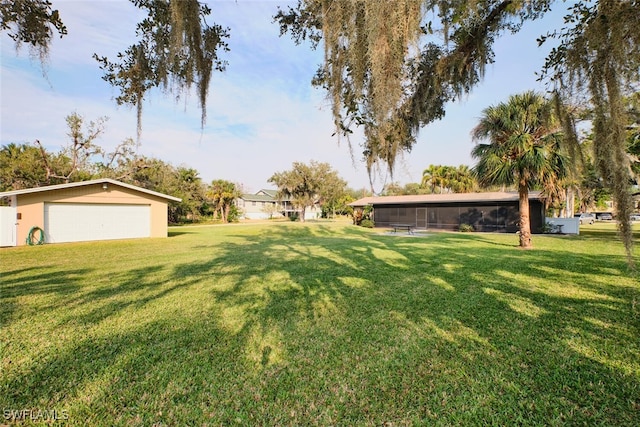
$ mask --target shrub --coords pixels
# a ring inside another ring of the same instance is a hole
[[[358,210],[354,210],[352,213],[352,218],[354,226],[355,225],[360,225],[361,222],[363,218],[362,211]]]
[[[289,217],[290,221],[297,221],[299,219],[299,215],[296,211],[295,213],[292,213]]]
[[[352,216],[354,226],[355,225],[361,225],[361,222],[365,220],[370,220],[371,218],[371,212],[373,211],[373,207],[370,205],[364,207],[364,209],[354,209],[351,214]]]
[[[369,219],[364,219],[360,221],[360,226],[367,228],[373,228],[375,224],[373,223],[375,222]]]
[[[237,207],[233,204],[229,207],[229,211],[227,215],[227,222],[231,223],[235,223],[239,222],[240,217],[240,213]]]
[[[471,232],[475,231],[473,225],[463,223],[459,225],[459,231],[462,232]]]
[[[545,222],[540,231],[545,234],[552,233],[555,227],[552,223],[546,222]]]

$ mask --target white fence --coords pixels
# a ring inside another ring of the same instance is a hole
[[[564,234],[574,234],[578,235],[580,226],[579,222],[579,218],[550,218],[546,217],[545,220],[547,224],[551,225],[554,229],[552,232],[556,232]]]
[[[0,206],[0,247],[11,246],[16,246],[16,236],[17,230],[16,221],[16,215],[17,209],[14,207],[10,207]]]

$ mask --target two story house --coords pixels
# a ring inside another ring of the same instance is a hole
[[[241,213],[241,217],[248,219],[266,219],[288,217],[299,212],[298,209],[294,208],[289,198],[277,199],[277,190],[272,190],[262,189],[254,194],[242,194],[236,201],[236,205]],[[320,217],[320,206],[306,207],[305,219],[312,219]]]

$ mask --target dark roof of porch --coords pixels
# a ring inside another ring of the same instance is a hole
[[[415,195],[389,196],[365,197],[350,203],[349,206],[357,207],[371,205],[384,205],[444,203],[461,203],[470,202],[474,203],[493,202],[518,201],[519,197],[518,192],[485,192],[483,193],[455,193],[437,194]],[[539,191],[533,191],[529,193],[529,200],[539,200],[542,198]]]

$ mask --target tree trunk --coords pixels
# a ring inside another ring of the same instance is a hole
[[[533,248],[531,236],[530,215],[528,193],[528,187],[525,180],[521,180],[519,184],[519,199],[520,221],[519,240],[521,249],[531,249]]]
[[[573,189],[569,187],[567,187],[566,192],[566,199],[564,217],[567,218],[572,218],[574,214],[575,208],[574,206],[575,202]]]
[[[305,206],[302,206],[300,210],[299,217],[300,218],[298,218],[300,222],[305,222],[305,210],[306,210]]]

